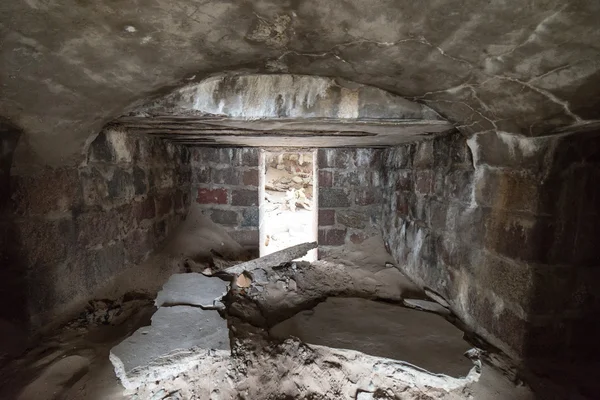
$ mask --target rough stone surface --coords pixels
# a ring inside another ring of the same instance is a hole
[[[434,111],[425,105],[410,101],[377,88],[326,77],[284,74],[236,74],[213,76],[198,83],[192,83],[146,105],[115,121],[121,127],[136,133],[149,133],[187,144],[211,143],[215,145],[267,147],[322,147],[353,146],[358,147],[396,145],[427,135],[446,132],[453,128],[452,124],[444,120]],[[234,184],[239,181],[236,175],[218,174],[212,179],[225,183]]]
[[[257,189],[259,176],[258,163],[259,149],[243,148],[211,148],[191,147],[192,193],[198,193],[196,201],[213,221],[222,226],[239,242],[250,249],[258,249],[258,193]]]
[[[158,1],[147,7],[117,3],[7,1],[0,14],[2,37],[0,116],[22,133],[18,142],[2,138],[2,163],[10,166],[10,197],[15,204],[10,218],[2,221],[2,247],[8,250],[9,265],[2,268],[2,302],[17,306],[3,309],[3,317],[31,320],[40,325],[73,302],[87,300],[92,290],[103,285],[125,266],[143,260],[176,225],[189,201],[190,171],[174,172],[186,163],[186,152],[173,145],[131,147],[128,135],[94,137],[106,123],[176,89],[199,82],[217,72],[282,73],[337,77],[330,99],[336,113],[359,109],[357,118],[374,118],[380,110],[363,96],[351,96],[353,82],[370,85],[427,106],[454,124],[464,134],[386,150],[381,180],[383,213],[378,215],[390,249],[400,267],[421,285],[430,287],[445,298],[463,322],[528,366],[572,366],[598,353],[598,188],[598,138],[592,121],[599,119],[599,4],[593,1],[493,2],[480,0],[423,2],[377,2],[366,8],[362,2],[254,2],[239,4],[209,3],[200,8],[188,1]],[[245,151],[239,158],[220,151],[209,154],[211,162],[250,168],[258,166],[257,154]],[[368,180],[367,166],[360,163],[361,174],[331,173],[331,185],[357,187]],[[353,198],[358,206],[377,205],[374,174],[372,184]],[[350,168],[348,152],[340,152],[320,168]],[[211,181],[212,170],[204,164],[193,173],[196,187]],[[344,232],[351,241],[361,241],[361,233],[330,225],[321,232]],[[256,227],[239,228],[231,233],[257,243]],[[583,375],[545,372],[557,382],[568,382]],[[241,182],[228,174],[214,177],[221,182]],[[136,165],[156,158],[166,161],[160,165]],[[314,93],[293,100],[322,98]]]
[[[9,303],[22,304],[19,319],[27,325],[38,327],[54,319],[67,309],[77,304],[82,305],[89,300],[95,291],[103,287],[117,275],[147,259],[153,250],[157,249],[183,219],[190,203],[190,179],[189,154],[187,149],[153,138],[108,129],[103,131],[89,144],[86,161],[77,167],[45,168],[38,171],[26,171],[12,168],[10,180],[11,229],[15,232],[11,246],[12,257],[5,271],[13,271],[15,275],[11,280],[4,280],[0,291]]]
[[[227,291],[227,283],[217,278],[213,278],[205,276],[199,273],[187,273],[185,274],[175,274],[166,282],[162,289],[157,295],[155,302],[156,307],[182,305],[199,306],[206,309],[215,307],[215,301],[219,300]]]
[[[596,23],[600,10],[597,2],[555,1],[536,3],[524,10],[518,0],[491,4],[481,0],[470,0],[459,7],[448,0],[427,5],[379,2],[366,10],[360,2],[326,4],[313,2],[291,5],[273,1],[225,7],[212,3],[196,14],[193,2],[181,0],[175,4],[161,0],[155,6],[139,10],[133,5],[60,4],[45,6],[34,3],[12,3],[3,8],[3,66],[0,79],[5,84],[0,105],[0,114],[24,129],[28,139],[23,144],[39,159],[56,164],[73,160],[92,131],[97,133],[102,125],[165,87],[201,80],[215,71],[243,69],[259,72],[281,72],[340,77],[381,88],[424,103],[469,133],[495,129],[533,137],[559,127],[598,117],[598,33]],[[376,114],[377,107],[363,111],[365,117]],[[344,12],[330,12],[342,8]]]
[[[162,307],[153,315],[151,326],[141,328],[131,336],[111,350],[110,357],[118,377],[126,387],[134,386],[138,379],[146,376],[146,368],[152,368],[153,363],[160,363],[160,359],[166,356],[176,354],[196,347],[207,350],[229,350],[229,339],[226,321],[220,317],[217,311],[211,310],[203,310],[199,308],[186,306],[175,306],[173,307]]]
[[[319,191],[319,243],[324,253],[335,247],[347,244],[352,242],[357,243],[378,234],[380,230],[382,195],[381,162],[382,150],[363,148],[352,149],[342,148],[336,148],[318,149]]]
[[[302,257],[312,249],[317,248],[317,242],[313,242],[311,243],[305,243],[293,246],[264,256],[257,259],[245,262],[226,269],[223,271],[229,274],[239,274],[245,271],[251,272],[256,269],[272,268],[284,263],[289,262]]]
[[[597,210],[590,202],[597,198],[597,185],[587,183],[596,178],[598,167],[598,127],[590,127],[555,137],[524,138],[497,132],[480,133],[466,140],[460,134],[388,150],[385,155],[383,223],[386,241],[400,268],[422,287],[429,288],[448,302],[452,311],[477,333],[532,368],[550,373],[555,381],[570,385],[558,369],[548,372],[548,360],[569,360],[586,369],[589,351],[599,349],[596,341],[597,325],[589,313],[597,309],[598,299],[591,281],[585,284],[579,279],[600,264],[599,254],[588,245],[591,238],[599,238]],[[577,340],[571,335],[578,331]],[[579,383],[584,387],[593,383]]]
[[[438,399],[455,400],[471,394],[478,385],[479,373],[473,371],[468,377],[460,379],[430,373],[406,363],[367,355],[359,352],[314,345],[309,346],[296,340],[289,340],[278,344],[266,344],[259,347],[254,342],[242,341],[232,358],[225,358],[201,354],[185,354],[182,360],[176,357],[166,358],[163,362],[188,366],[177,375],[170,374],[159,380],[149,379],[135,389],[135,394],[140,398],[163,398],[170,393],[185,399],[196,396],[202,398],[217,397],[226,400],[233,400],[242,396],[250,398],[287,398],[335,400],[355,400],[358,393],[370,390],[388,395],[377,399],[391,399],[394,393],[401,392],[406,399],[419,399],[426,395]],[[494,392],[484,390],[482,395],[487,396]],[[530,398],[518,396],[513,398],[521,400]],[[514,389],[506,395],[515,394]]]
[[[437,314],[444,315],[449,315],[450,313],[447,308],[437,303],[429,301],[416,299],[403,299],[403,303],[406,307],[411,308],[418,310],[429,311]]]
[[[366,263],[358,265],[346,262],[321,260],[310,264],[305,262],[290,263],[281,268],[264,270],[268,277],[262,277],[263,282],[255,281],[248,293],[253,304],[249,304],[245,299],[229,299],[234,302],[228,309],[230,315],[241,318],[257,326],[269,327],[292,316],[301,310],[309,309],[327,297],[342,296],[360,297],[370,299],[379,299],[392,302],[401,302],[404,296],[413,297],[423,294],[395,267],[370,266]]]

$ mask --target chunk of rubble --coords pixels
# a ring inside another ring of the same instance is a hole
[[[266,268],[271,268],[279,265],[299,258],[307,254],[311,250],[317,247],[317,242],[310,242],[292,246],[287,248],[256,259],[233,266],[225,269],[223,272],[233,275],[238,275],[245,271],[250,272],[259,268],[265,269]]]
[[[131,336],[112,349],[110,353],[110,359],[115,369],[115,373],[125,388],[132,389],[137,387],[145,382],[150,378],[156,380],[176,375],[204,357],[226,357],[230,349],[227,323],[216,311],[187,306],[160,307],[157,312],[153,315],[151,325],[139,329]]]
[[[453,378],[445,375],[433,374],[405,362],[370,356],[356,351],[331,348],[315,345],[308,346],[295,339],[289,339],[281,343],[272,343],[263,348],[255,343],[241,341],[229,364],[222,363],[208,369],[206,363],[202,363],[195,373],[185,373],[175,379],[150,381],[136,392],[139,399],[150,399],[157,393],[172,393],[178,391],[183,398],[234,400],[240,398],[249,399],[355,399],[358,394],[365,393],[358,399],[397,399],[399,394],[402,399],[442,399],[451,400],[471,398],[469,386],[479,381],[479,373],[473,369],[465,378]]]
[[[244,288],[249,288],[252,282],[251,278],[246,274],[248,273],[243,273],[239,275],[238,276],[235,282],[237,287]]]
[[[182,305],[197,306],[206,309],[215,309],[217,303],[228,290],[228,286],[226,282],[214,277],[208,277],[199,273],[188,273],[184,274],[176,274],[171,276],[156,297],[155,303],[156,307]]]

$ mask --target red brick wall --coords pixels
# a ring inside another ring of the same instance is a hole
[[[319,244],[322,250],[352,242],[358,243],[379,232],[379,223],[381,211],[381,150],[373,149],[319,149],[318,154],[319,196]],[[259,149],[245,148],[191,148],[193,169],[192,176],[192,190],[197,202],[206,210],[206,214],[216,223],[224,226],[236,240],[247,247],[258,246],[258,207]]]
[[[249,248],[258,248],[259,200],[258,184],[259,180],[259,148],[219,148],[197,147],[191,149],[192,169],[192,194],[212,221],[226,228],[232,237],[241,244]]]

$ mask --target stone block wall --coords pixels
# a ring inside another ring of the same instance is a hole
[[[384,187],[383,228],[387,244],[402,269],[419,284],[438,293],[448,300],[455,313],[473,330],[514,357],[532,365],[543,365],[539,357],[550,354],[556,359],[569,360],[585,358],[591,349],[597,348],[598,322],[591,315],[598,312],[600,281],[600,254],[592,243],[600,243],[599,199],[598,182],[599,174],[600,134],[593,132],[535,138],[524,138],[497,132],[479,133],[468,140],[457,134],[387,150],[384,156]]]
[[[197,203],[204,209],[206,214],[214,222],[225,227],[234,240],[246,247],[254,250],[258,249],[259,243],[259,160],[260,150],[256,148],[224,148],[194,147],[190,149],[192,168],[192,195]]]
[[[328,248],[353,243],[360,243],[367,238],[380,232],[380,223],[382,199],[382,158],[383,150],[373,149],[337,148],[339,149],[318,149],[318,158],[319,210],[318,221],[319,229],[318,233],[321,255],[326,254]]]
[[[91,144],[84,161],[78,166],[27,171],[11,171],[11,191],[17,251],[11,263],[19,269],[25,282],[25,296],[28,300],[26,317],[32,326],[40,326],[77,304],[84,302],[93,296],[94,291],[108,284],[110,280],[130,267],[144,261],[152,251],[160,247],[169,233],[185,218],[189,204],[189,185],[191,173],[188,149],[155,138],[108,130],[99,134]]]
[[[381,160],[382,150],[374,149],[318,149],[317,154],[318,160],[319,204],[319,244],[323,250],[348,243],[358,243],[379,232],[382,199],[381,192]],[[193,169],[192,178],[192,194],[214,222],[225,227],[233,238],[246,247],[257,247],[259,238],[259,164],[260,150],[253,148],[218,148],[196,147],[190,149]]]

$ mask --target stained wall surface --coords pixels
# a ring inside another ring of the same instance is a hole
[[[119,2],[103,4],[71,1],[58,3],[4,2],[0,19],[3,27],[0,114],[22,128],[28,137],[23,149],[42,164],[62,165],[75,161],[91,132],[98,132],[106,122],[172,88],[200,81],[218,72],[243,70],[258,73],[286,73],[340,78],[374,86],[427,105],[468,134],[494,129],[534,137],[547,134],[556,128],[599,118],[600,56],[597,47],[600,36],[597,26],[600,4],[596,1],[550,0],[523,5],[521,0],[498,1],[480,0],[421,2],[393,2],[377,0],[368,8],[361,0],[288,2],[269,0],[236,4],[206,3],[201,13],[195,12],[198,3],[190,0],[156,0],[150,8]]]
[[[3,271],[19,271],[8,280],[2,280],[3,291],[8,297],[2,299],[21,307],[15,315],[0,316],[33,327],[38,327],[76,306],[92,298],[94,291],[108,284],[111,279],[129,268],[144,261],[153,250],[160,248],[166,237],[185,216],[189,203],[189,185],[190,177],[189,154],[186,148],[175,146],[157,139],[107,130],[100,133],[90,145],[84,161],[78,167],[46,168],[29,171],[12,169],[10,179],[11,223],[14,231],[12,252],[8,265],[3,265]],[[18,284],[17,290],[6,292],[5,288]],[[11,309],[3,308],[3,315]]]
[[[325,255],[330,247],[361,243],[367,238],[380,233],[381,204],[383,200],[382,169],[382,158],[383,150],[379,149],[344,148],[332,149],[318,149],[319,214],[319,230],[318,235],[321,255]]]
[[[459,134],[387,150],[384,156],[384,186],[383,229],[387,244],[402,269],[420,285],[431,289],[449,301],[453,310],[471,329],[508,353],[533,365],[551,365],[541,360],[545,358],[585,362],[592,350],[597,350],[598,321],[591,316],[599,310],[600,254],[595,247],[600,241],[599,193],[598,188],[600,134],[594,130],[550,138],[529,139],[497,132],[480,133],[468,139]]]
[[[204,209],[206,214],[215,223],[223,226],[234,240],[251,250],[257,250],[259,237],[258,231],[259,223],[259,156],[260,150],[256,148],[233,148],[191,147],[192,183],[192,195],[197,203]]]

